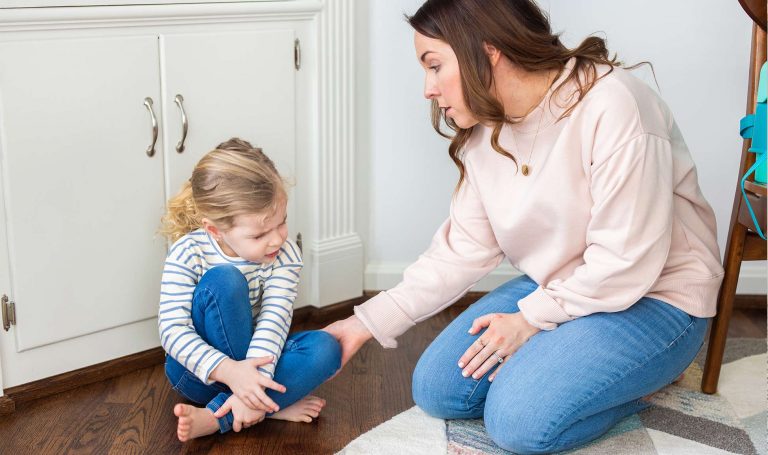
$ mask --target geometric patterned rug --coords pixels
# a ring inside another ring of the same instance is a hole
[[[605,435],[592,443],[565,453],[583,455],[606,454],[716,455],[731,454],[766,455],[768,391],[766,380],[768,376],[765,339],[735,338],[728,340],[717,394],[707,395],[699,391],[705,355],[704,349],[687,370],[682,380],[664,388],[650,398],[652,407],[624,419]],[[391,453],[399,455],[420,454],[479,455],[511,453],[496,446],[485,431],[482,419],[470,420],[444,420],[430,417],[417,407],[413,407],[355,439],[339,453],[346,455],[377,453]]]

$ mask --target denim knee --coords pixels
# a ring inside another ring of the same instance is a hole
[[[210,291],[214,291],[220,298],[220,303],[237,302],[242,300],[241,294],[245,292],[247,297],[248,289],[248,284],[243,274],[234,265],[220,265],[209,270],[205,273],[196,287],[195,292],[195,296],[200,291],[206,289]]]
[[[496,444],[504,449],[521,455],[550,453],[554,451],[554,445],[558,436],[553,434],[552,419],[556,417],[536,409],[534,403],[527,404],[508,398],[497,402],[486,402],[484,417],[485,428],[489,435]]]
[[[341,362],[342,350],[338,341],[330,333],[320,330],[310,331],[306,333],[303,342],[310,346],[313,354],[311,357],[312,364],[310,367],[319,371],[323,372],[325,377],[330,377],[338,371],[341,367]]]
[[[444,419],[477,418],[482,414],[482,409],[475,410],[465,400],[461,392],[465,386],[471,389],[474,382],[472,379],[460,377],[456,378],[447,371],[443,374],[434,367],[445,367],[441,364],[436,366],[437,362],[431,361],[427,355],[422,355],[414,370],[412,381],[412,392],[414,403],[431,416]],[[461,384],[454,383],[457,379]],[[460,371],[458,367],[455,367],[456,371]],[[468,389],[467,394],[472,394]]]

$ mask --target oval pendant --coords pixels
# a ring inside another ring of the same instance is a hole
[[[524,176],[528,176],[530,171],[528,166],[527,164],[523,164],[521,168],[522,175]]]

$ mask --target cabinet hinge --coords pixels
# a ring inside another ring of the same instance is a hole
[[[300,40],[297,38],[294,43],[294,58],[295,68],[296,70],[300,70],[301,64],[301,53]]]
[[[0,299],[0,306],[2,306],[2,315],[3,327],[5,331],[8,331],[11,325],[16,325],[15,302],[9,301],[8,296],[4,295]]]

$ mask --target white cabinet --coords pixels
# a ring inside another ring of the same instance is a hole
[[[164,88],[164,117],[167,152],[169,192],[176,191],[190,176],[194,165],[205,152],[220,142],[234,136],[240,136],[252,141],[263,149],[287,174],[293,171],[295,154],[294,83],[295,74],[294,51],[295,33],[290,29],[253,32],[170,34],[160,36],[162,76]],[[181,109],[175,101],[177,95],[181,95],[189,127],[184,153],[177,153],[176,148],[182,135]]]
[[[296,124],[307,125],[307,111],[296,117],[296,91],[309,92],[306,81],[297,89],[294,46],[298,36],[308,34],[307,18],[320,7],[316,2],[305,2],[303,13],[298,1],[281,20],[263,20],[258,7],[230,7],[222,18],[197,16],[193,6],[184,6],[194,19],[180,20],[167,5],[162,19],[153,18],[153,7],[125,7],[130,24],[102,24],[59,22],[55,13],[44,12],[52,26],[4,27],[0,12],[0,249],[0,292],[15,302],[17,325],[0,333],[1,384],[6,388],[158,346],[156,316],[161,268],[167,245],[155,234],[167,200],[190,175],[196,160],[218,143],[236,135],[260,145],[288,178],[296,176]],[[309,216],[292,202],[288,207],[294,236]],[[151,113],[158,120],[158,136],[153,157],[145,153],[152,140]],[[189,124],[183,154],[175,149],[182,136],[182,106]],[[152,113],[143,100],[152,99]]]

